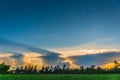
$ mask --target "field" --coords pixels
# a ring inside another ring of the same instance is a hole
[[[41,74],[39,75],[0,75],[0,80],[120,80],[120,75],[118,74],[106,74],[102,75],[104,74],[96,75],[98,74],[93,75],[91,74],[92,75],[87,74],[89,75],[85,74],[84,75],[76,74],[55,74],[57,75],[53,74],[44,74],[46,75]]]

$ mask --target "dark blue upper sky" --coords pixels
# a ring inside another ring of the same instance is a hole
[[[120,40],[119,34],[120,30],[120,0],[0,0],[0,38],[3,38],[14,41],[39,47],[47,48],[66,47],[80,45],[90,41],[96,41],[100,39],[108,37],[109,38],[114,38],[116,42]]]

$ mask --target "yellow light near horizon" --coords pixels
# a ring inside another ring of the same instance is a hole
[[[68,62],[69,63],[69,67],[70,69],[79,68],[79,66],[74,63],[74,61],[69,58],[65,55],[61,55],[60,57],[66,59],[62,62]]]
[[[44,60],[39,57],[43,55],[36,53],[24,53],[21,55],[25,55],[21,57],[21,59],[23,62],[22,66],[29,65],[29,64],[38,65],[40,69],[43,65],[44,66],[48,64],[44,63]],[[0,62],[4,62],[4,58],[5,59],[5,63],[12,65],[12,67],[17,67],[22,65],[18,63],[20,62],[16,62],[18,61],[14,58],[10,57],[11,56],[14,54],[1,54],[0,57]],[[67,56],[69,55],[60,54],[62,55],[59,55],[59,57],[64,58],[64,61],[62,62],[66,62],[69,63],[70,66],[68,66],[72,69],[75,68],[79,68],[79,66],[81,66],[74,63],[76,62],[68,57],[72,55]],[[105,52],[109,51],[110,50],[102,49],[104,50],[98,50],[97,52],[97,50],[81,50],[81,52],[94,52],[95,51],[96,53],[99,52],[100,54],[100,51],[102,55],[102,52],[106,51]],[[105,68],[109,69],[114,67],[115,66],[114,63],[108,63],[100,66],[103,68]],[[117,53],[117,50],[116,51]],[[9,60],[6,60],[7,59]]]
[[[28,64],[37,65],[39,68],[40,70],[44,64],[42,59],[38,57],[42,55],[35,53],[30,53],[32,54],[27,55],[29,54],[25,54],[24,58],[23,56],[24,65],[30,65]]]
[[[108,64],[101,65],[101,67],[106,69],[110,69],[115,67],[115,64],[113,63],[106,63]]]
[[[77,56],[80,55],[78,56],[82,55],[95,54],[101,54],[107,52],[114,52],[112,51],[116,52],[120,52],[120,49],[72,49],[66,48],[68,49],[58,49],[52,50],[57,52],[61,53],[60,54],[68,57],[69,56]]]
[[[68,58],[66,58],[64,62],[69,62],[70,66],[68,67],[71,69],[79,68],[79,66],[74,63],[74,61]]]

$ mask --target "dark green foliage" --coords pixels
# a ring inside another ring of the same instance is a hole
[[[5,74],[3,73],[7,73],[10,68],[10,66],[3,63],[1,64],[0,65],[0,73]]]
[[[95,67],[97,66],[93,65],[89,67],[80,66],[80,68],[76,69],[71,69],[65,65],[61,66],[63,67],[57,66],[52,67],[54,66],[48,66],[46,67],[44,66],[40,69],[42,70],[38,70],[36,65],[34,66],[35,65],[30,65],[23,67],[24,66],[17,68],[15,68],[17,69],[13,71],[13,73],[20,74],[120,74],[120,63],[119,63],[116,61],[114,61],[114,63],[115,67],[110,69],[107,69],[107,70],[100,67]],[[0,69],[1,73],[9,71],[8,70],[9,68],[10,67],[4,64],[0,64]]]

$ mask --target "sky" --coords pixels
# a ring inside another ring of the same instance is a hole
[[[50,53],[55,54],[53,57],[59,58],[60,55],[56,53],[59,53],[63,55],[71,55],[69,56],[84,55],[89,54],[89,55],[101,53],[108,53],[112,51],[114,51],[118,53],[120,45],[119,41],[120,41],[119,33],[120,27],[120,0],[0,0],[0,48],[0,52],[7,53],[19,53],[23,53],[27,51],[37,53]],[[42,59],[46,59],[45,55],[43,55]],[[62,58],[59,59],[64,61],[66,61]],[[68,58],[71,59],[71,57]],[[13,48],[10,47],[12,46]]]

